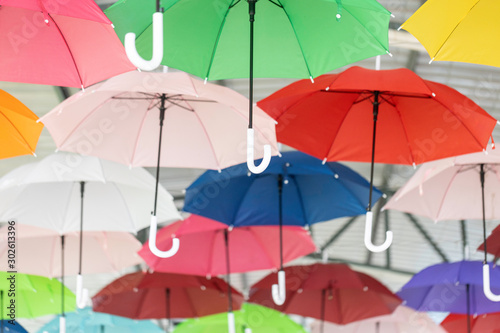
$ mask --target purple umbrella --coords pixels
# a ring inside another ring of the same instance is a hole
[[[397,294],[400,297],[404,300],[404,304],[419,311],[428,311],[449,312],[455,314],[468,314],[468,332],[470,332],[470,314],[480,314],[496,312],[500,312],[500,303],[491,301],[484,295],[483,290],[482,268],[483,264],[481,261],[460,261],[452,263],[442,263],[428,267],[418,273],[406,284],[401,289]],[[500,293],[500,268],[490,264],[491,277],[497,277],[492,279],[492,289]]]

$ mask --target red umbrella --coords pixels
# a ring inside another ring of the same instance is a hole
[[[392,313],[402,301],[382,284],[373,278],[365,274],[351,270],[346,264],[315,264],[306,266],[291,266],[284,269],[286,273],[286,301],[280,307],[273,302],[271,292],[272,285],[276,280],[275,273],[268,275],[251,287],[248,301],[259,304],[287,313],[310,317],[339,324],[345,324],[368,318]]]
[[[373,166],[374,162],[416,165],[427,161],[479,151],[485,148],[497,121],[467,97],[446,85],[421,79],[418,75],[407,69],[383,70],[371,70],[358,67],[352,67],[339,74],[327,74],[316,78],[313,84],[308,80],[300,80],[276,92],[257,104],[279,122],[276,129],[278,141],[326,161],[346,160],[351,161],[371,162],[371,185],[373,182]],[[386,250],[392,241],[392,233],[388,231],[386,243],[378,247],[371,243],[371,197],[367,204],[367,222],[365,234],[365,245],[372,251],[377,252]]]
[[[123,46],[117,36],[110,21],[93,0],[66,0],[62,1],[50,0],[2,0],[0,10],[0,81],[8,81],[76,87],[85,87],[121,73],[136,69],[127,57]]]
[[[494,254],[495,258],[499,258],[500,256],[500,225],[499,225],[491,232],[490,236],[487,237],[486,242],[487,247],[485,247],[485,246],[484,242],[476,249],[479,251],[484,251],[485,248],[487,249],[487,253]]]
[[[124,276],[112,282],[101,290],[92,298],[94,311],[107,313],[134,319],[187,318],[198,317],[224,312],[228,309],[228,299],[226,293],[229,285],[221,279],[214,277],[210,279],[198,276],[153,272],[155,273],[147,273],[139,271]],[[231,287],[233,298],[233,308],[239,309],[244,299],[242,294]]]
[[[500,313],[492,313],[488,314],[484,314],[471,317],[471,333],[500,333]],[[453,314],[449,314],[444,320],[441,325],[445,330],[451,333],[467,333],[467,315]]]

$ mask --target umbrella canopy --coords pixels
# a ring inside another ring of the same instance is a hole
[[[290,0],[275,1],[254,1],[255,15],[254,48],[255,52],[254,77],[280,77],[303,78],[314,77],[334,69],[367,58],[388,52],[388,25],[391,14],[374,0],[345,0],[341,1],[315,0],[305,2]],[[248,77],[250,49],[249,5],[244,1],[225,0],[216,2],[176,0],[159,2],[164,9],[164,49],[163,64],[212,80]],[[106,14],[115,25],[118,36],[123,40],[126,33],[133,32],[138,36],[136,45],[138,53],[147,59],[151,59],[152,51],[152,15],[155,11],[155,2],[132,1],[128,0],[118,2],[106,10]]]
[[[161,259],[153,255],[145,243],[139,254],[153,270],[173,273],[216,276],[231,273],[245,272],[255,270],[270,269],[279,267],[280,261],[277,241],[279,236],[279,229],[274,226],[242,227],[230,228],[225,224],[196,215],[192,215],[183,221],[179,221],[162,228],[158,233],[158,247],[164,249],[172,247],[172,237],[178,238],[180,242],[179,250],[175,256],[167,259]],[[316,247],[307,231],[299,227],[283,227],[284,244],[283,249],[283,261],[287,262],[315,251]]]
[[[115,75],[136,69],[127,58],[124,48],[115,33],[111,23],[93,0],[58,1],[42,0],[38,1],[28,0],[2,0],[0,15],[0,48],[2,52],[2,60],[0,64],[0,81],[8,81],[76,87],[86,87]]]
[[[0,220],[16,219],[21,223],[55,230],[61,234],[79,230],[83,227],[83,231],[123,231],[135,233],[149,225],[151,202],[154,197],[154,178],[145,170],[141,168],[130,169],[123,165],[92,157],[60,152],[50,155],[39,162],[22,165],[0,178]],[[173,220],[180,218],[171,195],[161,186],[159,190],[160,202],[157,215],[161,221]]]
[[[0,327],[0,332],[11,333],[29,333],[20,324],[19,322],[15,321],[14,320],[14,324],[9,320],[0,320]]]
[[[59,277],[63,275],[77,275],[79,263],[76,259],[79,254],[79,232],[67,232],[62,235],[54,230],[19,224],[15,227],[17,232],[16,245],[21,250],[16,253],[17,265],[17,270],[24,273],[40,275],[50,277]],[[141,243],[129,233],[120,232],[85,231],[83,235],[83,251],[86,255],[82,257],[82,274],[91,274],[109,272],[118,272],[123,269],[135,265],[139,265],[142,261],[136,252],[141,248]],[[8,255],[8,226],[0,228],[0,262],[6,264]],[[61,263],[64,256],[64,273]],[[64,235],[64,249],[61,239]]]
[[[44,126],[37,122],[38,117],[21,102],[11,95],[0,89],[0,129],[0,141],[2,144],[2,148],[0,151],[0,159],[29,154],[35,154],[35,151],[39,137]]]
[[[484,251],[485,247],[487,249],[487,253],[493,254],[496,258],[500,257],[500,226],[497,226],[488,237],[486,241],[487,244],[482,243],[477,249],[479,251]]]
[[[261,306],[244,303],[240,311],[235,311],[235,333],[246,333],[248,328],[253,333],[306,333],[304,328],[290,319],[285,315],[277,311]],[[227,324],[227,320],[223,313],[200,318],[187,320],[176,327],[173,333],[214,333],[212,332],[224,333],[228,332]]]
[[[495,66],[500,66],[500,62],[497,56],[500,49],[499,43],[500,37],[500,25],[495,15],[500,9],[500,5],[497,1],[491,0],[466,1],[440,0],[432,0],[424,3],[401,27],[414,35],[426,49],[432,61],[456,61]]]
[[[277,131],[278,141],[325,160],[371,161],[370,185],[373,185],[374,163],[419,164],[426,161],[478,151],[485,149],[497,121],[472,101],[452,88],[435,82],[424,80],[408,69],[382,70],[371,70],[358,67],[352,67],[339,74],[325,74],[316,79],[314,85],[305,80],[295,82],[257,103],[278,122]],[[370,251],[377,252],[386,250],[392,242],[392,232],[387,232],[387,240],[379,246],[372,244],[372,223],[371,200],[368,200],[365,233],[365,245]]]
[[[322,323],[324,327],[323,333],[420,333],[424,332],[431,333],[443,333],[447,332],[424,313],[414,311],[410,308],[403,306],[399,306],[392,314],[388,315],[370,318],[345,325],[338,325],[331,323],[323,323],[319,321],[315,321],[312,325],[311,329],[311,333],[318,333],[322,332]]]
[[[227,311],[228,307],[227,289],[228,285],[224,280],[214,277],[210,279],[198,276],[155,272],[147,273],[139,271],[134,273],[128,274],[112,282],[99,291],[92,299],[94,311],[106,313],[136,319],[187,318],[200,317]],[[234,309],[239,309],[244,299],[243,295],[232,287]]]
[[[481,274],[482,270],[482,263],[479,261],[461,261],[450,263],[441,263],[426,268],[412,277],[410,281],[402,287],[397,294],[405,301],[405,305],[410,307],[419,311],[430,311],[449,312],[457,314],[481,314],[500,311],[500,303],[489,301],[484,294],[482,286],[483,282]],[[493,291],[500,292],[500,268],[490,264],[492,279],[492,286],[491,287]]]
[[[500,313],[491,313],[474,316],[470,319],[471,321],[471,333],[496,333],[499,331],[500,323]],[[449,314],[440,325],[448,332],[453,333],[466,333],[467,323],[467,316],[458,314]]]
[[[0,304],[1,302],[0,319],[11,320],[10,313],[7,309],[14,299],[15,315],[16,318],[33,318],[45,315],[55,314],[60,312],[62,307],[67,312],[75,310],[75,295],[57,280],[35,275],[16,273],[0,272]],[[15,298],[10,291],[12,281],[15,281]],[[64,293],[63,304],[61,301],[61,293],[64,289]]]
[[[245,142],[246,114],[248,100],[241,95],[227,88],[193,79],[184,73],[162,73],[130,72],[113,78],[63,102],[41,119],[51,134],[59,149],[98,157],[133,166],[153,166],[178,167],[206,168],[219,170],[226,167],[246,161],[246,152],[241,145]],[[259,109],[254,116],[257,142],[271,144],[276,155],[277,149],[273,120]],[[161,157],[158,162],[159,137],[162,133],[161,144]],[[160,128],[160,116],[163,111],[164,127]],[[262,157],[263,151],[256,152],[256,157]]]
[[[76,312],[67,314],[66,319],[67,326],[66,331],[68,333],[134,333],[138,332],[145,333],[161,333],[164,331],[149,320],[133,320],[126,318],[101,313],[93,312],[91,308],[83,308],[85,309],[80,309]],[[55,318],[37,331],[39,333],[57,332],[59,328],[58,325],[58,318]]]
[[[290,266],[284,268],[287,278],[286,291],[287,297],[283,305],[275,305],[271,299],[271,286],[276,279],[276,274],[272,273],[250,287],[249,302],[261,304],[286,313],[295,314],[340,324],[345,324],[372,317],[392,313],[402,301],[378,281],[368,275],[354,271],[344,264],[314,264],[305,266]]]

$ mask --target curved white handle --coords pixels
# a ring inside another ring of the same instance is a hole
[[[489,265],[484,263],[483,268],[483,291],[486,297],[490,300],[494,302],[500,302],[500,295],[498,295],[494,294],[491,290],[490,283],[490,272]]]
[[[234,314],[233,312],[229,312],[227,313],[228,327],[228,333],[235,333],[235,321]]]
[[[59,332],[62,333],[66,333],[66,318],[64,316],[60,316],[59,319]]]
[[[131,62],[137,67],[142,70],[151,71],[157,68],[160,64],[163,58],[163,13],[159,12],[153,13],[153,52],[152,59],[148,61],[145,60],[138,54],[135,43],[136,36],[135,33],[127,33],[124,40],[125,50],[128,57]]]
[[[281,271],[278,271],[278,284],[273,284],[272,287],[272,297],[275,304],[279,306],[283,305],[286,299],[286,282],[285,273],[283,270],[279,270]]]
[[[380,252],[384,251],[388,249],[392,243],[393,239],[393,235],[392,231],[386,231],[386,239],[384,243],[380,245],[374,245],[372,242],[372,228],[373,214],[370,210],[366,214],[365,232],[364,237],[364,241],[366,248],[372,252]]]
[[[167,258],[171,257],[177,253],[179,249],[180,243],[179,238],[172,238],[172,246],[170,250],[164,251],[158,249],[156,245],[157,223],[157,217],[152,214],[151,219],[149,235],[149,248],[154,255],[161,258]]]
[[[84,289],[83,286],[83,276],[80,274],[77,275],[76,284],[76,304],[79,309],[81,309],[85,308],[89,294],[89,293],[88,289]]]
[[[264,145],[264,154],[262,162],[259,166],[255,166],[254,155],[254,130],[251,128],[247,128],[247,164],[248,168],[251,172],[255,174],[259,174],[263,172],[268,166],[271,160],[271,145]]]

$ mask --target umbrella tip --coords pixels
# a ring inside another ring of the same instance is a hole
[[[114,30],[115,28],[115,27],[113,23],[111,23],[111,26]]]
[[[390,53],[387,49],[386,52],[390,57],[393,57],[392,53]]]
[[[33,151],[32,150],[32,155],[35,157],[37,157],[37,154]]]
[[[393,18],[397,17],[392,13],[389,15]],[[399,30],[399,29],[398,28],[398,30]]]
[[[323,166],[327,161],[327,157],[325,157],[322,161]]]
[[[204,80],[204,84],[206,84],[208,79],[208,78],[207,76]]]
[[[314,83],[314,80],[312,76],[310,76],[311,83]]]
[[[497,124],[500,125],[500,121],[497,120]]]
[[[403,27],[403,25],[402,25],[398,27],[397,30],[398,31],[400,31]]]
[[[415,168],[416,170],[416,165],[414,161],[412,164],[414,170]]]
[[[433,62],[435,58],[431,58],[429,62],[430,65],[432,62]]]

